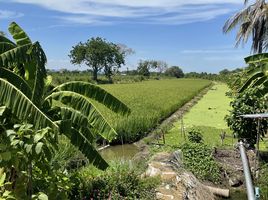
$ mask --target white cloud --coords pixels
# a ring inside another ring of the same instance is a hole
[[[17,18],[24,16],[24,15],[23,13],[13,12],[15,11],[4,10],[0,10],[0,19],[4,19]]]
[[[105,0],[29,0],[10,0],[13,2],[38,5],[47,9],[57,11],[62,14],[59,18],[72,23],[91,24],[102,23],[121,22],[125,20],[141,23],[166,24],[182,24],[209,20],[221,15],[229,13],[233,11],[243,3],[239,0],[195,0],[191,1],[179,0]]]

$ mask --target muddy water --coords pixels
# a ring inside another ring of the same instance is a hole
[[[131,159],[137,152],[138,154],[138,149],[136,145],[132,144],[123,144],[125,145],[121,145],[111,146],[100,151],[100,153],[104,158],[105,159],[109,161],[112,160],[124,159],[127,160]]]
[[[248,200],[247,195],[245,190],[230,190],[230,198],[218,198],[218,200]]]

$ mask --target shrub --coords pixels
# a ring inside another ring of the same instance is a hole
[[[193,174],[199,178],[204,180],[208,180],[216,183],[220,181],[220,169],[217,163],[212,156],[212,151],[206,145],[199,143],[185,143],[180,147],[183,153],[183,162],[186,168],[190,170]]]
[[[132,167],[127,163],[118,163],[116,164],[111,164],[111,167],[105,172],[97,171],[91,167],[86,167],[78,173],[76,175],[77,188],[74,188],[70,197],[70,199],[133,199],[142,199],[146,200],[155,199],[155,194],[154,189],[159,183],[158,177],[149,178],[141,179],[139,171],[136,167]]]
[[[188,132],[188,138],[190,142],[195,143],[202,143],[203,139],[203,136],[200,130],[192,129]]]
[[[245,119],[239,116],[245,114],[265,113],[268,109],[267,98],[263,97],[260,98],[255,95],[258,91],[258,89],[256,88],[251,88],[238,95],[231,103],[232,110],[231,110],[229,115],[227,116],[226,117],[227,123],[230,128],[234,133],[236,135],[240,138],[243,138],[247,140],[251,147],[253,147],[256,142],[258,125],[257,121],[253,119]],[[262,137],[265,133],[265,130],[267,130],[268,124],[266,120],[261,120],[260,127],[260,133]]]

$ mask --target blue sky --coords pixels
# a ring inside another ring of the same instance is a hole
[[[80,41],[84,42],[89,38],[98,36],[106,38],[109,41],[116,43],[122,43],[135,50],[135,54],[127,58],[126,66],[121,68],[125,70],[127,65],[130,69],[135,69],[140,59],[152,59],[165,61],[170,65],[176,65],[181,67],[186,72],[194,71],[201,72],[217,72],[225,68],[230,69],[244,66],[243,58],[250,53],[250,44],[245,45],[244,47],[234,48],[235,38],[235,32],[225,35],[222,32],[222,26],[227,19],[243,7],[243,0],[194,0],[190,1],[180,0],[115,0],[111,1],[107,0],[10,0],[8,1],[0,0],[0,30],[7,32],[7,27],[10,22],[15,21],[26,31],[33,41],[39,40],[45,51],[48,59],[47,67],[51,69],[86,69],[86,66],[78,67],[70,64],[70,60],[68,56],[72,46],[76,45]]]

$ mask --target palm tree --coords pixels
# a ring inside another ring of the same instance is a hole
[[[47,127],[53,128],[55,134],[55,141],[57,141],[58,134],[63,134],[68,137],[71,143],[77,147],[88,159],[92,164],[101,169],[105,169],[108,165],[95,149],[92,144],[94,139],[99,136],[109,141],[115,138],[117,134],[107,121],[89,99],[93,99],[103,104],[110,109],[123,115],[130,112],[129,108],[123,103],[115,97],[99,87],[89,83],[76,81],[63,84],[52,89],[47,78],[45,66],[46,62],[46,56],[38,42],[32,43],[27,34],[14,22],[9,25],[9,31],[16,42],[13,42],[4,36],[0,36],[0,104],[8,108],[17,119],[33,124],[36,129]]]
[[[256,2],[248,6],[248,1],[245,0],[244,4],[248,7],[237,13],[229,19],[226,22],[223,28],[223,33],[227,33],[234,29],[235,27],[240,26],[236,38],[236,46],[242,43],[246,43],[251,35],[252,37],[252,45],[251,50],[252,48],[253,53],[261,53],[268,48],[268,22],[267,18],[268,14],[268,6],[265,2],[265,0],[256,0]]]

